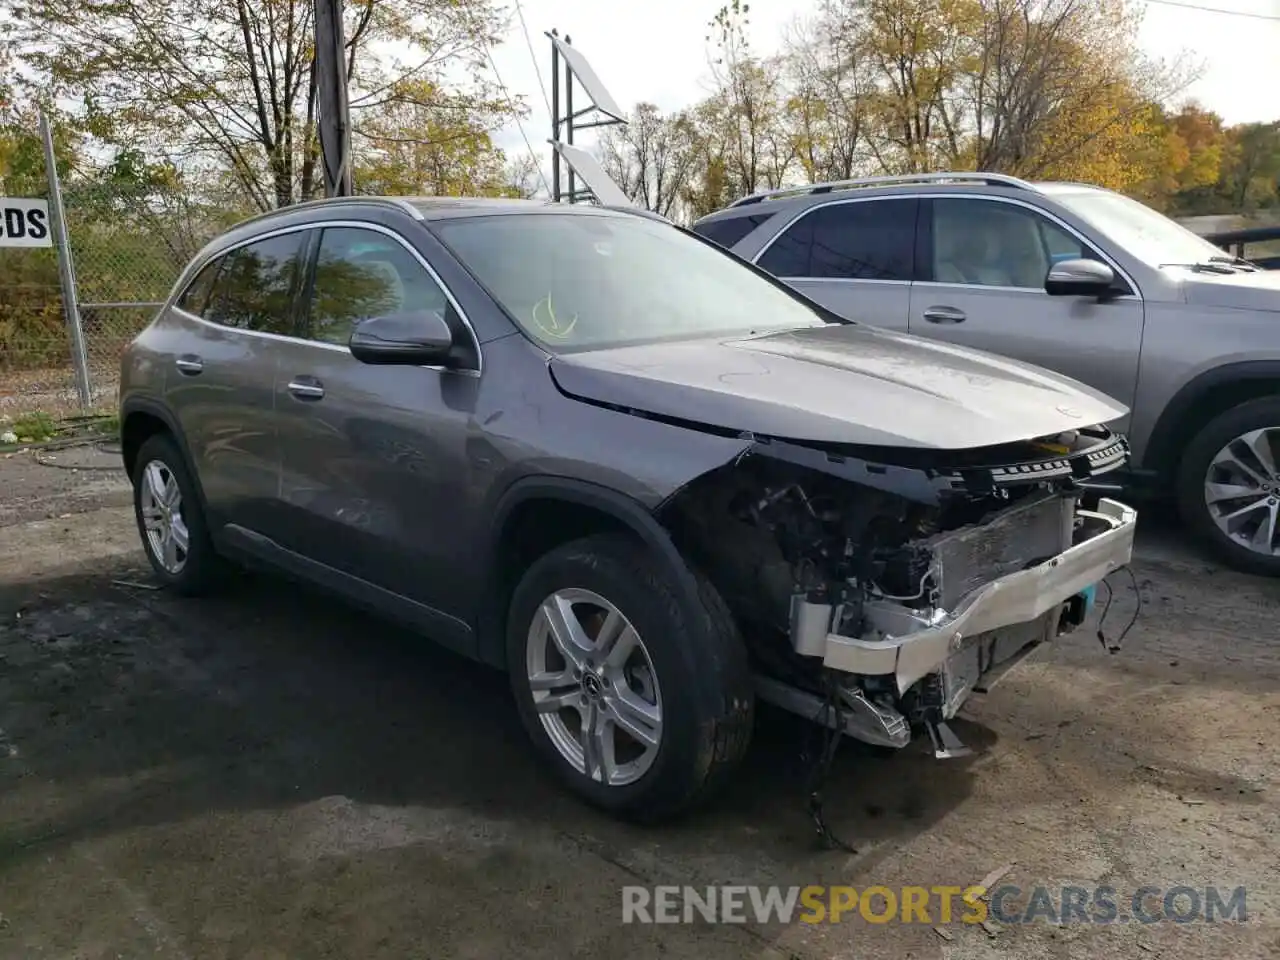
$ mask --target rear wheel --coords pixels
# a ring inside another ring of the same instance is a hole
[[[508,622],[507,651],[511,681],[524,725],[542,754],[571,788],[592,804],[639,820],[655,820],[675,815],[712,794],[747,751],[752,726],[754,701],[745,650],[727,609],[708,582],[700,582],[701,600],[693,610],[645,549],[626,538],[610,535],[582,539],[553,550],[532,565],[514,592]]]
[[[223,561],[214,551],[194,484],[176,443],[168,435],[158,434],[144,441],[137,456],[133,478],[135,514],[144,549],[155,573],[162,582],[183,594],[193,595],[206,592],[220,582],[224,569]]]
[[[1216,417],[1193,438],[1183,455],[1177,481],[1179,508],[1184,521],[1227,563],[1239,570],[1280,577],[1280,397],[1268,397],[1244,403]]]

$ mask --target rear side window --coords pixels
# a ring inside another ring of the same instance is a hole
[[[202,316],[207,305],[216,279],[223,262],[223,258],[217,258],[208,264],[199,272],[176,302],[176,306],[185,311],[197,316]]]
[[[268,238],[236,249],[225,256],[223,269],[218,273],[204,318],[212,322],[238,329],[289,335],[294,333],[294,298],[301,272],[304,243],[310,232],[301,230]]]
[[[757,264],[778,277],[837,279],[912,280],[917,203],[915,199],[903,198],[830,204],[806,212],[768,247]]]
[[[727,249],[732,247],[756,228],[771,218],[774,214],[756,214],[722,219],[694,225],[693,231]]]

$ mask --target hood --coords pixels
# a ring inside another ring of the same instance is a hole
[[[1027,439],[1113,420],[1128,413],[1124,405],[1071,379],[1033,366],[976,351],[860,325],[833,325],[732,339],[718,338],[631,346],[554,356],[550,371],[560,390],[571,397],[739,432],[818,443],[949,449],[969,449]]]
[[[1187,304],[1199,306],[1280,312],[1280,269],[1253,272],[1222,274],[1188,273],[1184,285]]]

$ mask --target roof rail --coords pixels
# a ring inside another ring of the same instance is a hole
[[[1034,190],[1034,185],[1025,180],[1002,174],[982,172],[941,172],[914,174],[877,176],[788,187],[757,193],[730,203],[730,208],[761,202],[766,199],[787,196],[798,196],[829,193],[834,191],[853,188],[897,184],[953,182],[978,182],[988,185]]]
[[[424,219],[422,214],[407,198],[373,195],[351,195],[347,196],[322,198],[301,202],[284,207],[275,208],[255,215],[237,223],[236,227],[252,224],[294,211],[345,205],[369,205],[393,208],[418,220]]]

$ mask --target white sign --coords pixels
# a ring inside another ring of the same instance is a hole
[[[49,224],[48,204],[45,200],[29,199],[19,199],[0,197],[0,247],[51,247],[51,235]]]

